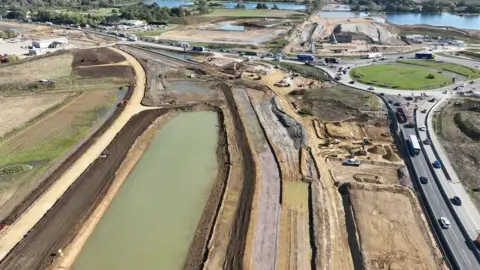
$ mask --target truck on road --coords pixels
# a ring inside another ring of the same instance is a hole
[[[410,135],[408,140],[408,144],[411,156],[415,156],[419,154],[421,150],[419,142],[417,136],[413,135]]]
[[[303,55],[299,54],[298,56],[297,54],[297,59],[300,61],[315,61],[315,57],[310,55]]]
[[[361,55],[360,58],[363,59],[367,59],[382,58],[383,56],[383,54],[381,53],[368,53],[370,54]]]
[[[434,59],[435,57],[433,53],[416,53],[415,56],[415,58],[420,59]]]
[[[340,63],[340,61],[338,58],[328,57],[327,57],[323,60],[325,60],[325,63],[329,63],[338,64]]]
[[[192,49],[192,51],[197,51],[202,52],[206,49],[204,47],[198,46],[193,46]]]

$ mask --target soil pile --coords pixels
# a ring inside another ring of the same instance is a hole
[[[383,154],[383,158],[392,162],[398,162],[402,160],[396,153],[390,152],[388,153],[384,155]]]
[[[376,145],[368,149],[368,152],[375,154],[381,155],[385,155],[385,151],[383,147],[378,145]]]

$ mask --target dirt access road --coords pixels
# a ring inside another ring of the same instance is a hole
[[[112,48],[111,49],[123,55],[135,70],[136,78],[136,85],[131,97],[129,103],[118,117],[105,132],[72,166],[52,187],[45,193],[24,213],[22,217],[9,227],[5,234],[0,240],[0,260],[3,260],[7,255],[41,219],[47,212],[75,181],[85,171],[113,140],[117,134],[126,124],[132,116],[143,110],[148,109],[141,105],[145,87],[145,72],[136,59],[122,51]]]

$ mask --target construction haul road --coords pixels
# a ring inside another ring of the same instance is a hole
[[[155,119],[167,112],[167,108],[144,111],[132,117],[117,135],[107,148],[107,157],[103,158],[99,157],[88,168],[73,184],[60,199],[9,254],[0,264],[0,269],[43,269],[55,258],[50,254],[56,254],[57,250],[63,248],[68,244],[78,231],[83,223],[97,206],[104,196],[115,177],[116,172],[131,146],[135,141]]]

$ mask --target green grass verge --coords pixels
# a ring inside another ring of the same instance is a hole
[[[391,64],[385,65],[374,65],[356,68],[350,71],[350,75],[357,80],[366,84],[389,88],[398,89],[423,90],[440,88],[451,84],[451,78],[443,74],[439,74],[435,72],[422,67]],[[434,77],[429,79],[428,77],[431,73]]]
[[[399,63],[429,67],[434,68],[438,70],[443,70],[452,72],[466,77],[471,79],[480,77],[480,71],[474,68],[469,67],[452,63],[449,63],[432,60],[412,59],[407,59],[403,60],[398,60]]]
[[[270,64],[277,65],[283,69],[287,69],[300,74],[303,76],[314,79],[322,81],[330,80],[329,79],[328,75],[326,75],[324,71],[317,68],[305,65],[302,65],[289,63],[278,61],[280,62],[274,61],[268,61]]]
[[[285,10],[268,10],[246,9],[216,9],[212,12],[203,16],[210,17],[266,17],[286,17],[290,16],[301,17],[306,16],[302,13],[297,11]]]

